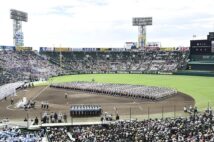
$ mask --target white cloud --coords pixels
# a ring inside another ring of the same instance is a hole
[[[213,0],[163,0],[160,1],[156,0],[50,0],[39,0],[35,1],[25,0],[4,0],[0,6],[0,18],[1,20],[0,33],[4,33],[0,37],[0,44],[11,45],[13,44],[12,35],[12,20],[9,19],[9,10],[12,8],[28,12],[29,16],[29,20],[27,23],[23,23],[23,30],[25,39],[25,45],[34,47],[45,46],[63,46],[76,47],[99,46],[103,47],[114,46],[123,46],[124,42],[129,41],[137,41],[137,27],[132,27],[132,17],[140,17],[153,16],[153,25],[147,28],[147,41],[161,41],[163,46],[181,46],[179,45],[189,46],[189,41],[194,33],[202,38],[206,38],[207,33],[213,30],[214,22],[213,6],[214,2]]]

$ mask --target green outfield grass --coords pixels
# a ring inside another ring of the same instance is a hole
[[[196,104],[198,108],[203,109],[207,107],[209,102],[210,106],[214,107],[214,77],[209,77],[191,76],[169,75],[158,75],[136,74],[88,74],[82,75],[77,75],[63,76],[51,78],[47,81],[50,83],[50,82],[57,83],[63,82],[80,81],[90,81],[94,78],[96,82],[116,83],[133,84],[139,84],[151,86],[161,86],[166,87],[175,88],[179,91],[183,92],[190,95],[196,100]],[[41,85],[45,83],[40,84]]]

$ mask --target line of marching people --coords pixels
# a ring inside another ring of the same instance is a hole
[[[136,99],[145,99],[158,100],[162,98],[167,97],[178,93],[177,92],[175,89],[166,88],[162,87],[147,86],[139,85],[119,84],[102,83],[88,82],[87,82],[71,82],[69,83],[53,84],[49,86],[52,87],[59,88],[76,90],[102,94],[116,96],[130,97]]]
[[[100,105],[72,105],[70,109],[70,115],[74,117],[75,116],[100,116],[102,113],[102,109]]]
[[[41,104],[41,109],[49,109],[49,102],[47,101],[42,101]]]

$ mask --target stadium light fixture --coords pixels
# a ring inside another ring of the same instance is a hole
[[[10,12],[10,19],[13,19],[13,37],[14,45],[17,46],[24,46],[24,38],[22,30],[22,21],[24,22],[28,22],[28,13],[20,11],[13,9],[11,9]]]
[[[138,32],[139,30],[138,39],[138,47],[140,48],[144,48],[146,44],[146,26],[152,25],[152,17],[134,17],[132,20],[133,27],[134,26],[138,26]]]

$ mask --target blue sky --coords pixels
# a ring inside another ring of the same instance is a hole
[[[132,17],[144,17],[153,16],[153,25],[147,27],[147,41],[161,42],[162,46],[166,47],[179,46],[189,46],[189,40],[193,38],[193,34],[197,35],[196,39],[204,39],[209,31],[214,31],[214,0],[151,0],[38,0],[34,1],[30,0],[2,0],[0,7],[0,17],[1,21],[0,32],[0,45],[13,45],[12,34],[12,21],[9,17],[9,9],[15,9],[24,11],[29,13],[29,19],[28,23],[23,23],[24,40],[26,46],[32,46],[36,49],[41,46],[82,47],[123,47],[125,42],[130,41],[137,41],[138,32],[138,28],[132,26]]]

